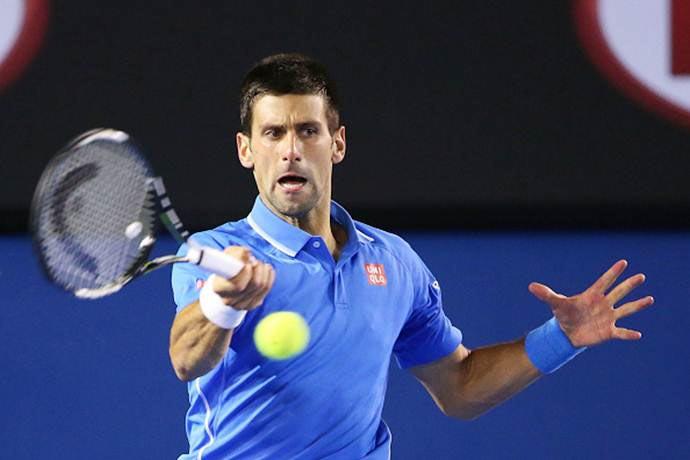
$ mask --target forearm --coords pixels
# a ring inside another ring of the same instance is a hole
[[[520,340],[513,342],[494,345],[474,350],[464,359],[457,366],[455,390],[450,394],[450,400],[446,404],[445,412],[449,415],[465,419],[472,419],[493,408],[521,391],[540,377],[541,373],[530,361],[525,351],[524,340]]]
[[[215,367],[224,356],[228,349],[232,335],[232,330],[223,328],[211,323],[203,314],[197,301],[182,310],[176,317],[171,329],[169,353],[173,367],[178,378],[184,381],[188,381],[205,374]]]

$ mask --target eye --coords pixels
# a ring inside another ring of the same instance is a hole
[[[265,136],[272,139],[276,139],[280,137],[281,133],[280,129],[278,128],[269,128],[264,131],[264,136]]]
[[[319,131],[318,130],[316,127],[311,126],[307,126],[302,129],[303,134],[308,137],[317,135]]]

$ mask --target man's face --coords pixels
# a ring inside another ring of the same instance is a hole
[[[329,131],[326,116],[326,102],[321,95],[263,95],[253,102],[251,136],[247,137],[240,132],[237,136],[238,154],[243,167],[252,168],[260,195],[268,206],[284,216],[299,218],[306,216],[313,208],[330,206],[332,167],[343,159],[345,152],[345,127],[340,127],[331,135]]]

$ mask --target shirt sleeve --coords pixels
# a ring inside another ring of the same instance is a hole
[[[201,288],[211,273],[204,269],[194,264],[188,263],[177,263],[173,264],[171,281],[174,300],[176,304],[176,312],[178,313],[187,306],[198,300]],[[204,237],[203,233],[191,236],[196,242],[205,246],[216,247],[220,247],[213,239]],[[177,253],[178,257],[186,255],[188,248],[188,244],[182,244]]]
[[[414,296],[412,310],[405,323],[397,339],[393,350],[399,367],[404,369],[415,366],[430,363],[450,354],[462,343],[462,334],[460,330],[453,326],[443,311],[441,289],[437,280],[420,259],[416,256],[415,267],[411,270],[414,286]]]

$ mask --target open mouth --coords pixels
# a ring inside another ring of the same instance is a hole
[[[296,174],[288,173],[281,176],[278,180],[278,184],[284,189],[288,191],[297,191],[301,190],[308,180],[303,177]]]

